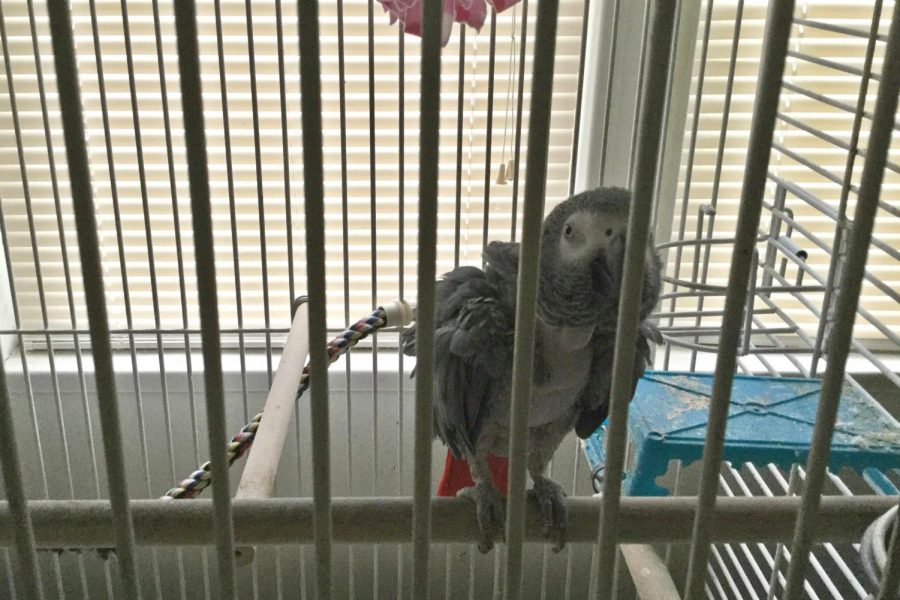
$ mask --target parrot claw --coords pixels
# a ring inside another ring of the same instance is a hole
[[[492,549],[495,541],[503,541],[505,533],[505,500],[496,487],[490,482],[481,482],[473,486],[461,489],[457,494],[458,497],[466,498],[474,502],[476,507],[476,514],[479,530],[478,550],[482,553],[487,553]]]
[[[557,553],[563,549],[566,543],[567,519],[567,509],[565,501],[566,495],[559,484],[545,477],[539,477],[534,480],[533,488],[527,492],[536,502],[543,522],[543,536],[553,543],[553,551]]]

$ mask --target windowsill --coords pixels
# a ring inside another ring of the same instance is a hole
[[[345,372],[347,355],[351,358],[350,385],[358,391],[371,390],[376,386],[372,374],[378,372],[377,389],[397,392],[401,379],[398,375],[401,360],[397,348],[381,347],[375,361],[370,348],[361,347],[340,358],[330,369],[330,388],[337,391],[346,391],[347,377],[337,375]],[[268,362],[265,350],[251,349],[244,352],[243,371],[246,375],[247,390],[265,392],[268,388]],[[184,350],[166,349],[163,353],[167,384],[174,390],[186,391],[188,366]],[[151,390],[161,388],[160,356],[156,351],[140,350],[135,353],[134,358],[142,385]],[[242,391],[242,363],[238,350],[226,350],[221,357],[226,392]],[[55,371],[59,377],[78,375],[78,363],[74,351],[57,351],[53,355]],[[132,357],[129,352],[117,351],[112,357],[118,385],[127,385],[132,378],[133,369]],[[49,375],[51,371],[50,353],[32,350],[27,353],[28,370],[31,375]],[[23,384],[20,354],[17,350],[4,363],[11,391],[18,391]],[[879,373],[877,369],[864,357],[853,355],[848,359],[847,371],[850,375]],[[690,371],[690,352],[682,349],[673,349],[667,371]],[[783,355],[766,355],[766,359],[780,374],[797,375],[795,366]],[[200,349],[193,349],[191,356],[191,371],[194,376],[194,386],[202,388],[204,365]],[[715,368],[715,354],[699,354],[696,369],[701,372],[712,372]],[[900,373],[900,354],[879,353],[878,357],[892,370]],[[754,374],[767,374],[765,367],[755,359],[751,358],[746,361]],[[402,379],[408,382],[415,358],[402,357],[405,375]],[[281,354],[280,348],[273,348],[271,357],[272,373],[277,369]],[[81,360],[85,375],[93,375],[93,362],[89,358]],[[663,369],[662,351],[658,351],[655,369]],[[809,361],[809,353],[798,357],[804,363]],[[92,377],[88,377],[89,390],[93,388]]]
[[[332,391],[344,392],[347,388],[346,359],[351,356],[350,387],[358,391],[372,391],[376,386],[372,374],[378,368],[377,389],[388,392],[400,390],[400,360],[397,349],[383,349],[378,352],[377,365],[369,348],[361,348],[338,359],[330,368],[329,386]],[[269,389],[267,356],[264,350],[245,350],[243,365],[238,350],[226,350],[221,357],[225,392],[231,393],[244,391],[244,378],[247,392],[265,392]],[[172,392],[188,392],[188,364],[183,350],[166,349],[163,353],[167,389]],[[160,357],[156,351],[140,350],[134,356],[141,388],[149,392],[158,391],[162,388]],[[49,352],[32,350],[27,353],[27,367],[35,392],[53,392]],[[78,376],[79,371],[75,351],[58,351],[53,352],[53,368],[62,386]],[[117,375],[117,385],[123,390],[133,385],[133,364],[130,352],[118,351],[113,354],[113,367]],[[25,391],[20,353],[16,349],[4,364],[11,393]],[[191,354],[191,369],[194,391],[204,390],[204,366],[202,352],[195,348]],[[94,391],[92,360],[83,358],[82,365],[88,391]],[[413,385],[409,375],[415,362],[411,357],[403,357],[404,389],[412,389]],[[273,376],[279,364],[281,348],[273,348],[271,358]]]

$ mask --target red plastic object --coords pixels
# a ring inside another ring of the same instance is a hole
[[[472,487],[474,483],[471,477],[468,463],[464,459],[454,457],[449,449],[446,456],[445,468],[436,493],[439,497],[455,497],[458,491],[466,487]],[[503,496],[506,496],[508,484],[508,459],[488,454],[487,459],[493,482]]]

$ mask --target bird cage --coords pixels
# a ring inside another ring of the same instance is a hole
[[[0,134],[7,159],[0,170],[0,598],[802,598],[895,598],[900,572],[897,529],[900,381],[900,153],[892,143],[900,84],[900,3],[823,0],[493,0],[185,1],[3,0],[0,15],[5,88],[0,94]],[[631,195],[607,422],[583,442],[570,432],[554,455],[548,474],[567,492],[567,546],[556,554],[544,536],[541,511],[526,495],[527,426],[536,310],[521,309],[515,324],[505,536],[488,555],[478,552],[479,518],[467,498],[432,497],[448,451],[432,434],[434,354],[403,355],[400,342],[415,313],[418,350],[434,343],[435,279],[460,266],[483,267],[482,251],[491,240],[520,242],[517,308],[536,305],[542,218],[568,196],[600,186],[625,187]],[[627,389],[634,361],[626,342],[637,330],[644,240],[662,258],[662,293],[651,319],[661,336],[632,400]]]

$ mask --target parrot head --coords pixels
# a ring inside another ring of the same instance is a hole
[[[542,269],[546,267],[558,272],[566,272],[592,276],[592,283],[608,289],[619,285],[624,257],[630,195],[626,190],[618,188],[598,188],[572,197],[557,205],[545,219],[542,244]]]
[[[626,242],[626,234],[631,196],[628,191],[620,188],[598,188],[574,196],[557,205],[546,218],[544,222],[541,255],[541,278],[540,303],[543,320],[560,324],[581,324],[595,320],[598,307],[608,307],[615,311],[620,290]],[[648,261],[654,258],[652,242],[648,246]]]

